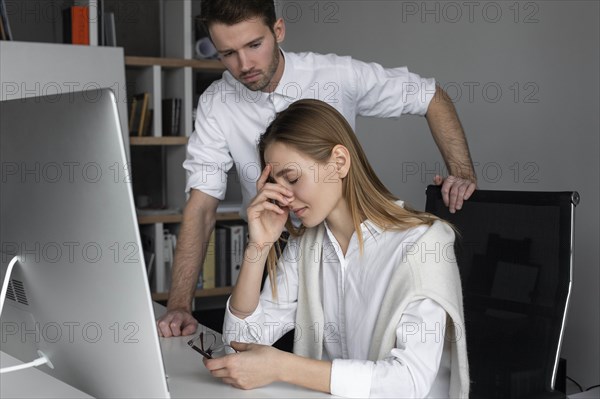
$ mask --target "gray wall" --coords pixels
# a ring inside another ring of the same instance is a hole
[[[574,290],[562,356],[568,359],[568,374],[586,387],[600,382],[599,309],[599,152],[599,5],[597,1],[474,2],[402,1],[296,1],[278,1],[279,14],[287,21],[287,36],[283,46],[288,51],[332,52],[382,64],[389,67],[405,65],[422,76],[434,76],[453,98],[466,131],[481,189],[547,190],[578,190],[582,199],[576,210]],[[419,117],[405,117],[398,120],[358,119],[357,133],[379,175],[394,192],[418,208],[424,208],[424,191],[436,172],[445,169],[424,120]]]

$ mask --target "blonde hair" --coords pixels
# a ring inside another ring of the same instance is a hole
[[[307,155],[317,162],[324,163],[329,159],[335,146],[342,145],[349,151],[351,161],[348,173],[342,182],[343,196],[349,207],[361,251],[363,246],[363,238],[360,226],[363,221],[367,219],[383,229],[403,230],[420,225],[431,225],[438,218],[431,214],[414,210],[396,203],[398,199],[382,183],[371,166],[353,130],[344,117],[334,108],[328,104],[319,100],[305,99],[293,103],[285,111],[279,112],[259,140],[258,147],[262,168],[266,166],[264,156],[266,148],[273,143],[283,143]],[[276,287],[275,282],[277,258],[282,252],[276,244],[271,250],[267,263],[267,268],[271,282],[274,296],[276,296]],[[296,228],[288,217],[286,227],[292,236],[300,236],[304,231],[304,226]]]

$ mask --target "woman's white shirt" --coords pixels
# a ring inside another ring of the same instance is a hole
[[[421,226],[403,231],[383,230],[366,220],[361,226],[364,244],[362,256],[356,233],[352,236],[345,255],[335,237],[327,226],[323,244],[320,287],[325,322],[323,326],[313,325],[309,331],[296,331],[296,334],[322,334],[324,344],[323,359],[332,360],[331,394],[347,397],[448,397],[450,370],[450,346],[445,344],[446,311],[432,299],[418,299],[408,304],[396,328],[396,346],[385,359],[375,362],[367,360],[372,335],[382,301],[394,268],[429,227]],[[270,345],[294,327],[298,290],[298,239],[290,239],[280,260],[277,280],[278,300],[273,300],[270,280],[266,281],[258,306],[252,315],[242,320],[231,314],[227,303],[223,335],[225,341],[253,342]]]

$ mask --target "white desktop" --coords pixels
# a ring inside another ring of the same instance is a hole
[[[230,386],[211,376],[207,369],[203,365],[201,356],[187,345],[190,336],[171,338],[160,338],[160,344],[164,361],[170,394],[171,398],[329,398],[333,396],[282,383],[277,383],[257,389],[244,391]],[[30,369],[7,374],[0,374],[0,398],[45,398],[49,397],[72,398],[90,398],[93,397],[37,369]],[[0,351],[0,367],[11,366],[22,362]],[[165,310],[160,304],[154,304],[155,313],[158,318]],[[200,325],[198,329],[207,329]]]

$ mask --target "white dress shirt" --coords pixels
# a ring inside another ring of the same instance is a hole
[[[197,189],[220,200],[224,198],[227,185],[227,173],[235,162],[242,189],[243,200],[242,209],[244,219],[247,206],[256,193],[255,184],[261,174],[260,163],[256,147],[259,138],[278,112],[282,111],[295,101],[308,98],[325,101],[337,109],[354,129],[356,116],[399,117],[403,114],[425,115],[429,104],[435,93],[435,80],[422,78],[403,67],[387,69],[377,64],[364,62],[332,54],[324,55],[312,53],[283,53],[285,60],[285,68],[279,84],[273,94],[249,90],[226,71],[221,79],[212,83],[199,99],[194,131],[189,140],[186,159],[183,165],[187,173],[186,191]]]
[[[321,290],[325,323],[322,327],[317,325],[301,334],[323,334],[324,359],[333,360],[330,389],[332,394],[347,397],[394,397],[398,398],[449,397],[450,351],[445,339],[446,313],[440,305],[428,298],[418,298],[407,306],[396,328],[396,346],[385,359],[375,362],[367,360],[373,330],[386,288],[395,265],[400,263],[407,247],[418,240],[428,227],[421,226],[404,231],[384,231],[367,221],[361,225],[364,239],[364,251],[361,257],[356,233],[352,236],[345,257],[329,228],[323,242]],[[223,333],[224,341],[256,342],[269,345],[294,327],[298,288],[298,240],[291,238],[280,260],[277,280],[278,300],[273,300],[269,279],[265,284],[258,307],[253,314],[243,320],[233,316],[227,304]]]

